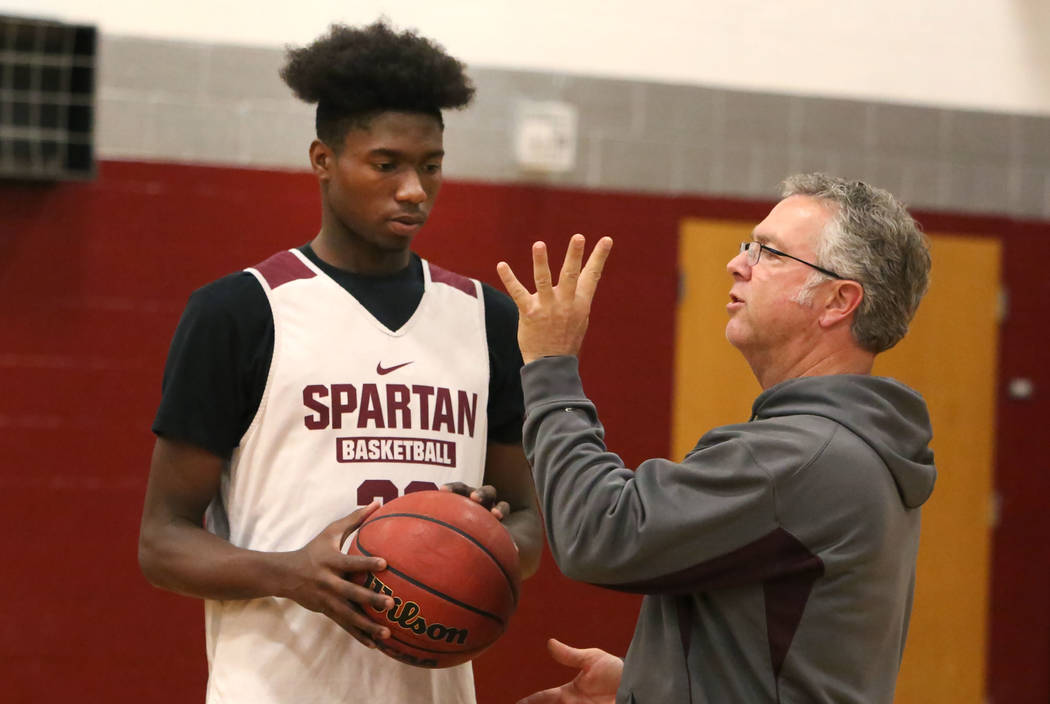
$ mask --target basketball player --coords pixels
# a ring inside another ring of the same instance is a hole
[[[931,256],[914,220],[889,193],[864,184],[811,173],[787,179],[782,199],[729,261],[730,283],[726,339],[742,353],[762,387],[749,422],[710,429],[681,463],[652,458],[631,471],[607,448],[595,407],[583,393],[576,356],[586,329],[590,304],[612,241],[600,239],[582,272],[583,236],[573,237],[557,286],[553,286],[543,243],[533,245],[535,294],[530,294],[504,263],[497,270],[518,308],[526,413],[524,444],[532,465],[552,553],[564,574],[589,583],[645,594],[632,643],[622,663],[605,653],[549,644],[555,659],[581,668],[573,683],[528,697],[527,704],[688,702],[892,703],[911,610],[922,506],[932,493],[935,477],[928,410],[920,395],[896,381],[870,375],[876,355],[900,341],[927,288]]]
[[[321,189],[321,228],[311,241],[195,291],[176,330],[165,370],[162,400],[153,427],[157,436],[142,519],[138,557],[145,576],[159,587],[205,600],[209,703],[406,702],[471,703],[474,699],[471,665],[439,670],[409,667],[376,651],[376,641],[389,637],[391,629],[371,622],[360,609],[393,607],[392,599],[349,582],[352,573],[385,568],[383,558],[348,557],[341,549],[347,537],[379,504],[406,492],[449,485],[492,508],[516,541],[526,577],[536,570],[542,538],[532,481],[520,444],[522,409],[514,306],[503,293],[421,259],[409,248],[432,209],[442,181],[443,109],[467,106],[474,92],[463,65],[429,40],[379,23],[361,29],[338,26],[305,48],[291,50],[281,75],[298,97],[316,105],[317,138],[309,147],[310,164]]]

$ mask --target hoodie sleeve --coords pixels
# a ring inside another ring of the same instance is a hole
[[[645,593],[682,593],[706,586],[729,586],[756,578],[755,571],[763,563],[762,548],[777,531],[774,484],[769,472],[754,460],[745,437],[731,427],[709,432],[682,464],[663,459],[649,459],[632,471],[604,445],[604,432],[592,402],[584,395],[575,356],[538,359],[521,370],[526,407],[523,443],[534,474],[552,554],[562,572],[573,579],[624,590]]]

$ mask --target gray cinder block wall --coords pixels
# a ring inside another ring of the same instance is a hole
[[[611,190],[771,199],[785,174],[818,169],[883,186],[916,208],[1050,220],[1050,117],[1019,115],[743,91],[573,75],[470,67],[479,91],[473,107],[446,115],[446,174],[449,179],[532,183]],[[313,136],[311,107],[297,101],[276,74],[283,61],[283,49],[201,44],[103,35],[100,41],[96,131],[99,158],[157,160],[272,169],[306,170],[307,147]],[[518,168],[512,147],[519,101],[564,100],[579,111],[575,166],[563,174],[538,175]]]

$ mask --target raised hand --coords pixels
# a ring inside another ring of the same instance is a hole
[[[534,280],[537,292],[531,294],[517,278],[506,262],[498,262],[497,270],[503,285],[519,310],[518,340],[524,362],[528,363],[544,356],[578,354],[586,331],[592,301],[606,261],[612,248],[612,238],[604,237],[599,240],[581,270],[585,241],[584,235],[577,234],[572,236],[556,285],[552,281],[545,242],[537,242],[532,246]]]
[[[334,621],[356,639],[368,647],[375,648],[375,640],[389,638],[390,630],[375,623],[360,610],[366,606],[378,609],[388,609],[394,607],[392,599],[350,581],[347,577],[350,573],[369,571],[378,572],[386,569],[386,562],[381,557],[371,558],[345,555],[340,549],[346,539],[380,504],[376,501],[332,523],[300,550],[287,553],[287,583],[280,596],[291,598],[305,608],[323,614]]]
[[[548,640],[548,649],[555,661],[566,666],[577,668],[579,672],[573,680],[561,686],[535,693],[521,700],[516,704],[614,704],[616,694],[622,675],[623,663],[621,659],[598,648],[578,649],[564,644],[553,638]]]

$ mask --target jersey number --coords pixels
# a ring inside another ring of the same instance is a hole
[[[357,491],[357,503],[361,506],[368,505],[375,498],[381,499],[384,504],[399,497],[399,490],[392,481],[384,479],[374,479],[362,482]],[[435,490],[439,487],[434,483],[427,481],[412,481],[405,487],[404,494],[427,490]]]

